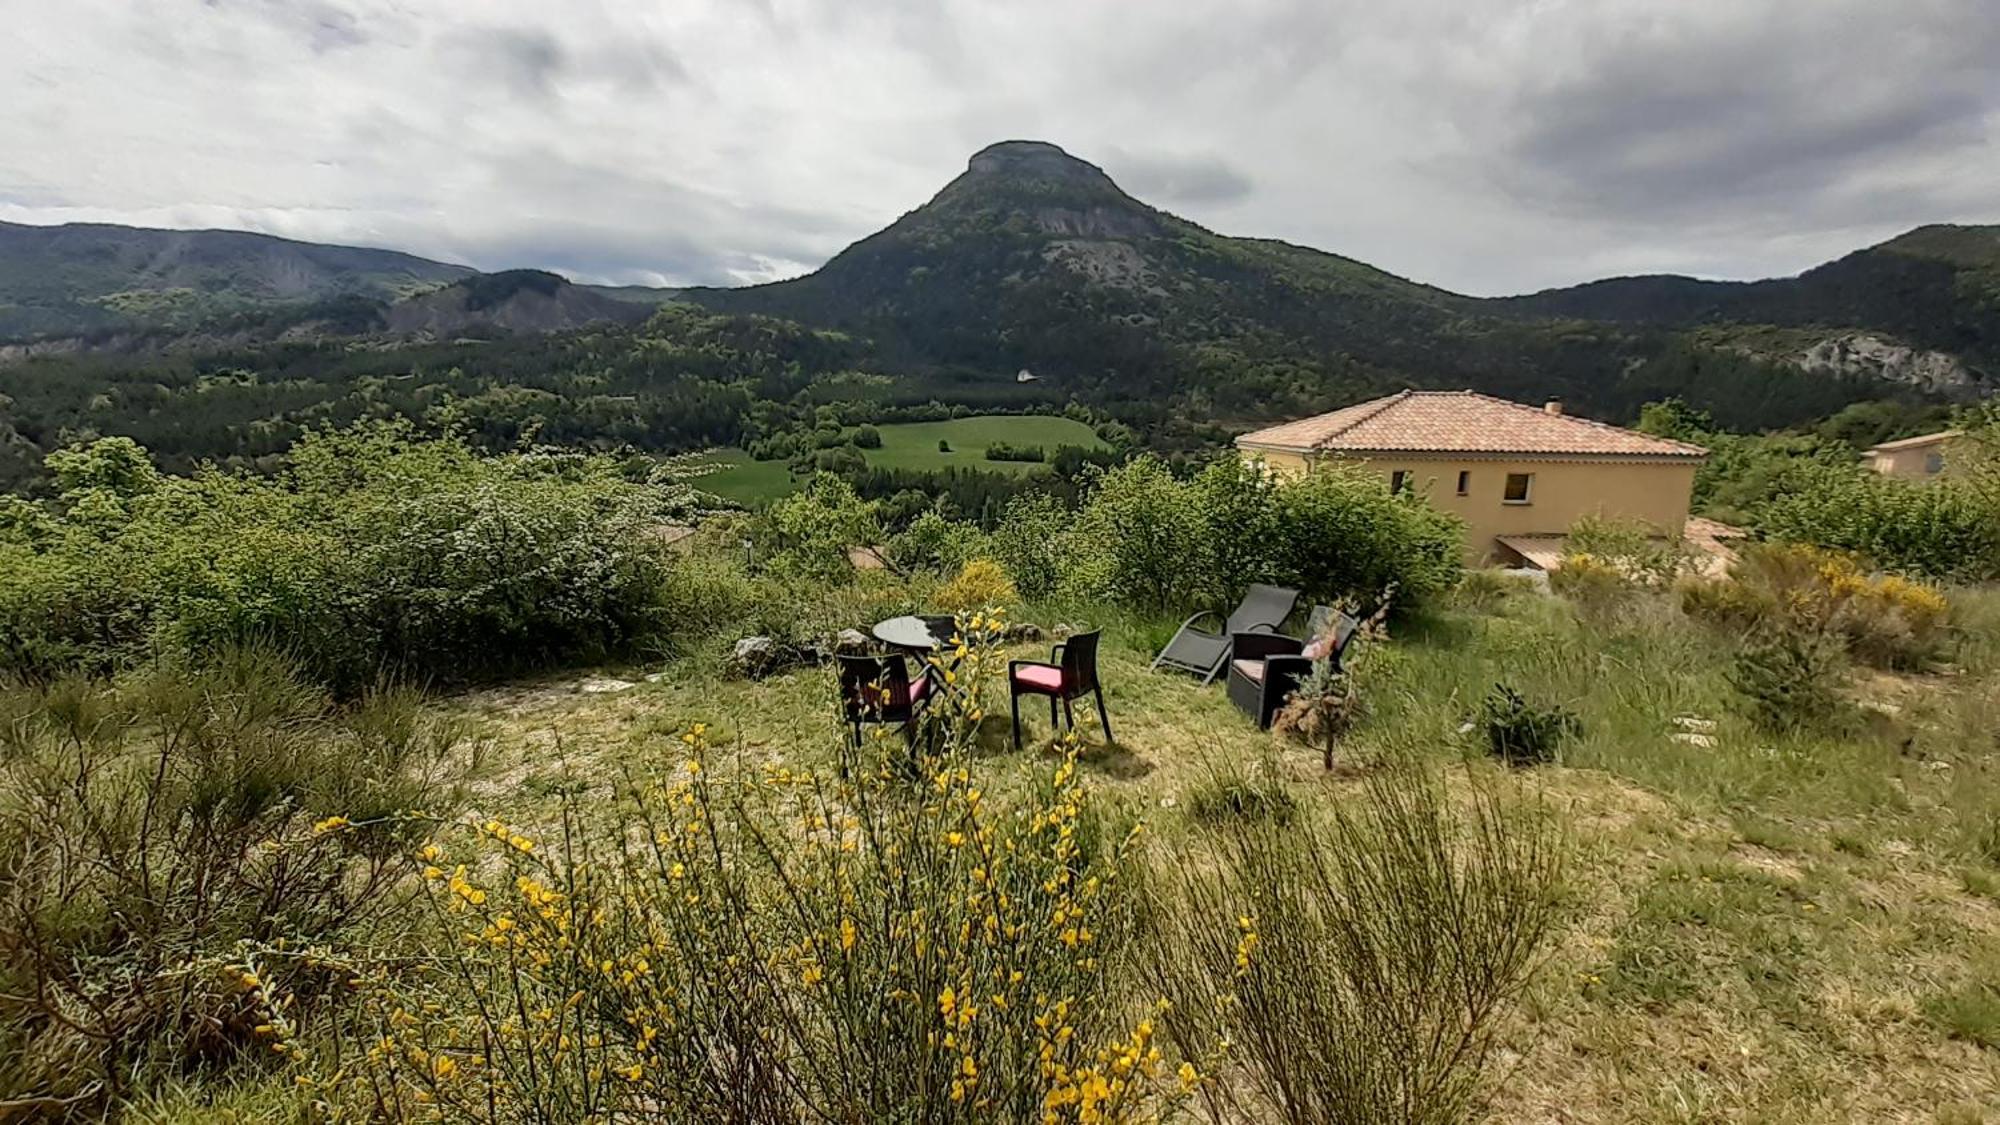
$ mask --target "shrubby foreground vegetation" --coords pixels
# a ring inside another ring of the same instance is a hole
[[[0,707],[0,1101],[45,1116],[539,1120],[640,1115],[763,1120],[1415,1120],[1575,1114],[1645,1120],[1992,1112],[2000,980],[1986,950],[2000,933],[2000,775],[1994,767],[2000,611],[1990,592],[1883,573],[1847,554],[1791,543],[1753,547],[1730,580],[1695,579],[1672,553],[1614,526],[1580,529],[1591,558],[1550,598],[1493,573],[1458,574],[1456,528],[1363,475],[1275,481],[1229,460],[1187,475],[1146,457],[1094,474],[1074,507],[1051,495],[1016,499],[990,530],[930,508],[900,523],[831,475],[757,516],[711,512],[685,472],[532,451],[484,458],[462,444],[373,429],[310,438],[273,477],[162,477],[133,446],[101,442],[52,459],[55,495],[6,510],[8,686]],[[1180,615],[1260,579],[1365,608],[1394,587],[1395,629],[1356,654],[1334,764],[1255,733],[1220,694],[1144,667]],[[912,747],[891,732],[842,749],[829,674],[807,669],[752,683],[721,674],[723,649],[747,631],[804,642],[896,613],[944,607],[963,613],[953,690]],[[1045,652],[1005,640],[1013,619],[1102,625],[1116,746],[1085,730],[1016,756],[995,708],[1003,662]],[[520,686],[430,700],[398,686],[608,661],[665,673],[611,695]],[[875,543],[890,569],[856,572],[849,549]],[[693,519],[700,530],[671,547],[661,529]]]
[[[103,674],[165,652],[202,659],[235,646],[258,644],[281,648],[313,676],[348,692],[385,677],[404,680],[452,679],[635,653],[665,624],[663,552],[647,535],[686,506],[687,492],[664,471],[652,482],[630,483],[609,458],[541,451],[483,458],[455,439],[420,441],[392,426],[313,436],[295,446],[281,472],[267,477],[207,470],[188,478],[161,475],[129,439],[105,439],[49,457],[58,494],[39,505],[7,497],[0,515],[0,666],[42,680],[73,671]]]

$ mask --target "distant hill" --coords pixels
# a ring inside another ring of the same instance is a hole
[[[1186,348],[1209,347],[1244,356],[1280,358],[1335,351],[1359,361],[1409,360],[1389,365],[1413,371],[1431,339],[1464,315],[1466,299],[1340,257],[1272,241],[1226,238],[1130,197],[1099,168],[1042,142],[1010,141],[985,148],[932,201],[843,251],[816,272],[795,280],[739,289],[689,289],[683,298],[723,310],[759,312],[857,332],[911,361],[1009,371],[1024,367],[1060,378],[1150,383],[1183,366]]]
[[[541,270],[513,270],[490,274],[479,274],[401,301],[382,310],[382,331],[397,337],[443,340],[457,337],[532,334],[567,331],[602,322],[629,324],[644,320],[653,311],[646,303],[615,299]]]
[[[1706,333],[1710,340],[1737,340],[1752,348],[1784,340],[1802,363],[1813,350],[1843,349],[1857,355],[1886,348],[1900,350],[1913,378],[1922,381],[1914,366],[1929,351],[1935,378],[1950,381],[1948,358],[1964,373],[2000,371],[2000,226],[1931,225],[1788,278],[1746,282],[1708,281],[1670,275],[1616,278],[1492,302],[1493,307],[1511,314],[1538,318],[1559,317],[1683,328],[1707,326],[1761,326],[1810,330],[1806,334],[1728,331]]]
[[[323,246],[237,232],[0,225],[0,340],[42,335],[36,343],[0,343],[0,362],[74,353],[192,352],[359,337],[426,340],[552,333],[600,322],[630,323],[675,302],[772,317],[846,334],[864,344],[870,366],[957,401],[987,400],[1020,369],[1035,371],[1040,394],[1115,405],[1134,421],[1198,429],[1313,411],[1400,387],[1471,388],[1526,401],[1561,395],[1583,412],[1627,420],[1647,400],[1678,394],[1735,427],[1779,426],[1824,415],[1860,398],[1955,398],[1990,391],[2000,370],[2000,227],[1928,226],[1790,278],[1737,283],[1668,276],[1619,278],[1519,297],[1478,299],[1409,280],[1346,257],[1272,240],[1224,236],[1130,197],[1099,168],[1043,141],[1006,141],[984,148],[932,199],[799,279],[737,289],[575,285],[538,270],[486,274],[389,251]]]
[[[1672,277],[1622,279],[1522,298],[1476,299],[1408,280],[1348,258],[1275,241],[1222,236],[1130,197],[1099,168],[1040,141],[1008,141],[985,148],[933,199],[799,279],[746,288],[686,290],[682,297],[722,311],[763,313],[869,336],[892,362],[1006,372],[1025,367],[1074,387],[1147,399],[1175,397],[1220,417],[1270,416],[1399,386],[1470,387],[1521,399],[1560,394],[1603,414],[1629,414],[1645,398],[1686,392],[1749,424],[1774,422],[1904,386],[1931,393],[1963,393],[1981,384],[2000,325],[2000,314],[1957,288],[1994,259],[1974,236],[1943,239],[1933,227],[1787,282],[1719,283]]]
[[[0,222],[0,339],[58,335],[147,326],[190,327],[230,313],[356,296],[389,301],[471,275],[475,270],[389,250],[317,244],[240,231],[146,229],[103,224],[36,226]]]
[[[624,286],[593,284],[582,284],[581,288],[612,299],[638,304],[656,306],[677,300],[684,290],[676,288],[629,285]]]

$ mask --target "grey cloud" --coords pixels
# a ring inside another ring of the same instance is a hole
[[[1911,9],[1890,7],[1866,22],[1847,18],[1863,11],[1858,4],[1815,2],[1811,9],[1790,5],[1802,19],[1773,18],[1707,35],[1649,31],[1594,42],[1581,70],[1544,79],[1530,73],[1517,95],[1505,99],[1498,152],[1484,153],[1490,178],[1524,202],[1571,212],[1666,223],[1776,209],[1790,213],[1839,196],[1846,177],[1858,171],[1986,144],[1988,117],[2000,109],[2000,61],[1991,50],[2000,33],[2000,9],[1982,2],[1930,5],[1944,19],[1904,24]]]
[[[328,5],[309,4],[304,6],[303,15],[309,25],[308,36],[314,52],[319,53],[361,46],[368,42],[368,36],[355,15]]]
[[[567,64],[564,48],[551,31],[524,27],[482,27],[456,30],[443,38],[439,50],[461,72],[499,84],[520,95],[546,99],[552,92],[553,82]]]
[[[1103,167],[1134,195],[1224,232],[1287,238],[1463,291],[1519,291],[1610,273],[1684,269],[1736,277],[1792,271],[1919,222],[1998,219],[2000,4],[1992,0],[1407,0],[1178,0],[1171,4],[1080,4],[1072,0],[844,0],[836,4],[779,4],[765,0],[570,0],[149,0],[17,4],[0,57],[0,204],[8,219],[250,224],[307,238],[392,245],[490,268],[539,265],[606,280],[725,283],[808,268],[932,196],[979,146],[1008,137],[1046,138]]]
[[[1226,161],[1214,155],[1175,156],[1117,153],[1106,156],[1105,169],[1127,192],[1156,203],[1165,204],[1189,203],[1202,204],[1235,203],[1250,195],[1255,185],[1247,175]]]

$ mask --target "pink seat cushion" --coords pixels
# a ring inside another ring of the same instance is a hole
[[[1333,640],[1330,635],[1324,634],[1304,646],[1301,654],[1311,661],[1318,661],[1326,658],[1332,650]]]
[[[1049,692],[1056,692],[1061,690],[1063,683],[1062,670],[1057,666],[1038,664],[1029,664],[1016,667],[1013,674],[1014,681],[1023,686]]]
[[[1265,666],[1263,660],[1237,659],[1232,661],[1233,668],[1236,673],[1252,682],[1260,683],[1264,680]]]
[[[931,691],[932,680],[927,676],[910,682],[910,702],[914,703],[922,701]]]

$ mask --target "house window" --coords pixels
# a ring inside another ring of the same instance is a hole
[[[1525,505],[1531,503],[1533,473],[1509,473],[1506,477],[1503,499],[1504,503]]]
[[[1407,490],[1409,486],[1409,471],[1403,470],[1396,470],[1391,472],[1390,485],[1392,494],[1399,494]]]
[[[1469,486],[1470,474],[1468,470],[1460,470],[1457,476],[1456,494],[1459,496],[1467,496],[1469,493]]]
[[[1942,471],[1944,464],[1944,458],[1941,451],[1932,451],[1926,454],[1925,463],[1925,474],[1934,475]]]

